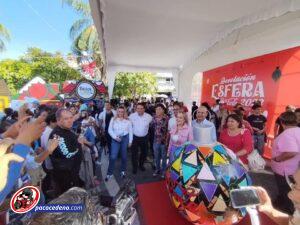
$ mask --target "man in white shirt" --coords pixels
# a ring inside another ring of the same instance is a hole
[[[132,157],[133,173],[136,174],[138,165],[141,171],[145,171],[144,163],[146,159],[148,150],[148,136],[149,126],[152,120],[152,116],[147,113],[145,113],[145,108],[144,104],[140,103],[138,103],[136,108],[136,112],[130,115],[129,118],[133,125],[133,134],[132,153]],[[140,147],[140,156],[138,160],[138,153]]]
[[[116,116],[116,112],[112,107],[111,103],[110,102],[106,102],[105,104],[105,108],[103,112],[102,111],[98,117],[98,125],[105,133],[108,150],[109,154],[110,153],[111,147],[111,137],[108,132],[109,124],[110,124],[110,120],[115,116]]]
[[[195,127],[202,129],[200,128],[206,128],[211,127],[211,131],[210,136],[211,140],[197,140],[197,136],[194,131],[194,138],[201,143],[205,143],[206,145],[207,141],[210,141],[215,142],[217,139],[216,133],[216,129],[214,123],[211,122],[206,119],[208,112],[207,108],[205,106],[201,106],[197,109],[196,114],[196,119],[192,121],[192,125],[193,129]]]
[[[169,133],[171,131],[173,127],[175,127],[177,123],[176,124],[176,119],[179,111],[180,111],[181,108],[179,103],[177,102],[176,101],[173,105],[173,115],[169,121],[168,125],[168,129]]]

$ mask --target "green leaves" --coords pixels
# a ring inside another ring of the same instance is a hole
[[[90,26],[92,21],[90,20],[92,19],[83,18],[81,19],[80,19],[74,22],[70,30],[70,37],[71,39],[75,39],[82,31],[83,29]]]
[[[11,92],[14,94],[18,91],[17,90],[21,88],[25,83],[31,79],[32,75],[32,69],[31,65],[26,62],[25,62],[18,60],[13,60],[7,59],[9,60],[4,60],[0,62],[0,78],[5,80]]]
[[[98,34],[96,29],[93,23],[90,6],[87,0],[61,0],[62,3],[67,5],[71,7],[77,12],[82,15],[82,18],[75,21],[70,29],[70,37],[73,41],[72,45],[72,49],[73,53],[81,57],[83,51],[88,52],[93,58],[96,62],[97,68],[100,72],[103,67],[103,58],[101,54],[100,43],[99,44]],[[105,80],[103,72],[101,74],[102,81]]]
[[[0,24],[0,51],[6,50],[5,49],[5,42],[3,41],[9,41],[10,39],[10,34],[8,30],[7,29],[3,24]]]
[[[65,4],[69,5],[71,7],[76,10],[76,11],[84,16],[90,16],[91,14],[91,10],[89,5],[88,2],[84,2],[83,0],[61,0],[62,3]]]
[[[14,94],[25,84],[33,78],[37,76],[41,77],[48,83],[59,83],[68,80],[78,79],[81,77],[80,73],[76,70],[68,66],[67,62],[63,58],[60,53],[53,54],[42,50],[38,48],[29,48],[26,53],[21,59],[17,60],[4,60],[0,62],[0,78],[5,80],[13,94]]]
[[[153,74],[148,72],[128,73],[121,72],[117,74],[115,82],[114,90],[113,95],[114,93],[114,97],[121,97],[132,98],[139,97],[143,95],[153,94],[156,92],[157,88],[157,83],[156,78]]]

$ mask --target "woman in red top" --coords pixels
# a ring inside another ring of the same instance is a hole
[[[227,128],[222,131],[220,135],[219,141],[230,149],[240,158],[243,163],[248,164],[247,156],[252,152],[253,148],[253,143],[251,134],[249,130],[244,128],[243,129],[242,119],[239,115],[235,114],[232,114],[227,117],[226,122]]]

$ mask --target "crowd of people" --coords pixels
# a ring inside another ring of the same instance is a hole
[[[145,163],[153,156],[154,171],[152,176],[164,178],[168,158],[172,155],[172,146],[180,146],[186,142],[194,141],[193,127],[203,128],[210,127],[212,141],[218,141],[230,148],[244,164],[248,165],[249,156],[255,149],[263,159],[266,139],[266,131],[267,113],[263,111],[263,105],[258,101],[253,103],[251,111],[247,111],[238,103],[231,111],[222,101],[217,100],[215,105],[211,106],[205,102],[199,106],[194,102],[190,112],[182,102],[170,101],[148,102],[144,103],[136,100],[122,103],[112,101],[102,102],[97,105],[93,102],[87,103],[81,102],[71,103],[67,102],[61,107],[40,105],[34,110],[30,110],[26,104],[17,112],[7,108],[0,124],[1,132],[0,153],[15,152],[26,158],[25,162],[17,161],[21,165],[16,165],[15,171],[5,171],[14,174],[9,176],[12,180],[0,185],[0,200],[2,212],[8,209],[8,203],[11,196],[18,188],[30,184],[38,186],[41,192],[41,203],[48,202],[64,193],[72,187],[83,187],[87,189],[97,186],[101,182],[96,175],[96,166],[102,164],[102,154],[109,154],[109,165],[105,179],[107,183],[115,173],[115,163],[121,157],[120,177],[125,178],[127,174],[128,151],[131,155],[132,175],[146,171]],[[274,133],[275,138],[272,153],[272,157],[269,164],[273,170],[279,191],[279,196],[274,203],[275,207],[290,215],[294,213],[294,204],[288,197],[288,193],[291,189],[286,178],[294,175],[299,167],[300,157],[300,110],[288,105],[285,111],[277,118]]]

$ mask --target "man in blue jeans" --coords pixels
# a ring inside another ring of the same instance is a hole
[[[252,108],[253,112],[253,114],[248,117],[248,121],[252,127],[254,132],[253,136],[254,148],[258,150],[259,154],[263,156],[264,152],[265,138],[266,127],[265,125],[267,121],[267,119],[262,114],[262,109],[261,105],[257,104],[254,104]]]
[[[155,162],[156,170],[153,175],[154,176],[161,174],[161,177],[164,178],[164,174],[166,169],[167,151],[167,144],[168,122],[168,118],[165,114],[165,109],[164,105],[160,104],[157,104],[155,110],[155,115],[151,124],[152,127],[154,132],[154,139],[153,143],[154,157]]]

